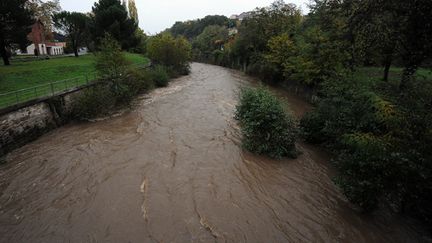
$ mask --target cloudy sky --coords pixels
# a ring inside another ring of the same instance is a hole
[[[172,26],[177,21],[181,21],[199,18],[209,15],[219,14],[229,16],[233,14],[239,14],[243,12],[252,10],[256,7],[262,7],[270,5],[273,0],[135,0],[137,5],[140,23],[140,27],[147,33],[154,34]],[[95,0],[60,0],[60,3],[63,10],[85,12],[90,12]],[[310,0],[287,0],[286,1],[300,6],[305,14],[308,10],[306,5]]]

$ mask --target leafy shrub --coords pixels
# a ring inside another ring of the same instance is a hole
[[[156,65],[151,71],[151,75],[152,79],[157,87],[166,87],[168,84],[169,80],[169,76],[165,67],[160,65]]]
[[[76,118],[81,119],[88,119],[103,114],[107,113],[117,105],[129,105],[135,95],[142,91],[150,89],[153,85],[152,81],[154,74],[149,72],[135,69],[128,69],[129,64],[121,50],[120,45],[108,35],[101,41],[100,50],[96,55],[96,69],[100,78],[99,83],[88,89],[75,98],[73,105],[73,112]]]
[[[127,78],[124,79],[123,83],[128,86],[131,91],[135,94],[139,94],[139,93],[148,91],[154,88],[154,84],[153,80],[152,73],[150,70],[144,69],[131,69],[129,70],[128,71]]]
[[[333,80],[324,82],[323,95],[316,109],[302,119],[301,124],[305,137],[308,141],[320,143],[325,142],[333,148],[335,153],[334,163],[339,172],[335,180],[349,200],[366,211],[372,210],[380,203],[389,203],[394,208],[419,217],[428,222],[432,222],[432,211],[429,205],[432,198],[432,115],[430,111],[432,107],[432,85],[427,81],[412,82],[414,86],[402,95],[391,90],[380,90],[369,83],[360,83],[354,80],[349,81]]]
[[[335,181],[340,187],[349,200],[360,207],[365,211],[369,211],[373,209],[377,206],[380,199],[386,194],[390,194],[393,190],[395,186],[397,171],[397,162],[393,161],[391,154],[390,145],[384,138],[369,134],[358,133],[343,136],[342,141],[343,148],[334,161],[334,163],[340,172]]]
[[[108,83],[108,86],[110,90],[112,99],[113,99],[116,105],[120,105],[124,104],[129,105],[133,98],[135,91],[132,90],[129,86],[125,84],[125,80],[127,80],[126,76],[123,77]]]
[[[150,59],[156,64],[161,65],[171,68],[179,73],[183,73],[189,69],[189,62],[191,55],[191,46],[189,42],[183,37],[178,37],[174,38],[171,34],[166,33],[160,34],[150,38],[147,43],[147,54]]]
[[[241,91],[239,105],[237,106],[236,117],[240,122],[243,136],[243,144],[246,149],[259,154],[265,154],[275,158],[280,158],[284,156],[296,157],[297,153],[295,145],[295,141],[297,134],[297,130],[294,118],[291,114],[285,111],[282,103],[266,89],[262,88],[257,89],[247,88]]]
[[[113,38],[108,34],[100,41],[99,52],[95,53],[96,57],[96,70],[100,78],[104,80],[113,80],[125,75],[128,67],[130,63],[127,60],[123,52],[122,52],[120,44]]]
[[[325,120],[323,119],[322,118],[318,112],[309,112],[304,115],[300,121],[300,126],[302,129],[302,136],[305,137],[306,141],[311,143],[320,144],[318,143],[323,143],[326,141],[326,137],[323,133],[323,129],[325,125]]]
[[[101,85],[96,86],[92,87],[85,90],[76,97],[74,99],[72,105],[72,112],[74,117],[78,119],[89,119],[99,115],[108,113],[115,105],[116,100],[112,98],[112,93],[108,86]]]
[[[370,84],[352,81],[349,82],[344,79],[335,79],[324,82],[322,92],[324,95],[315,110],[303,117],[300,123],[306,140],[310,142],[333,144],[337,144],[343,135],[355,133],[359,131],[366,132],[371,132],[375,134],[385,134],[388,128],[395,125],[397,118],[392,104],[371,90]]]

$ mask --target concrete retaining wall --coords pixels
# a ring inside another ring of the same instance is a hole
[[[80,93],[82,89],[88,88],[88,86],[84,86],[67,91],[52,97],[47,97],[29,101],[12,107],[5,108],[0,110],[0,157],[14,149],[34,140],[45,133],[62,125],[70,121],[73,97]]]

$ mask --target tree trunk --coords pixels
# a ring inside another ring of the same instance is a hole
[[[389,82],[388,81],[389,72],[392,62],[391,56],[390,58],[386,58],[384,65],[384,75],[383,79],[385,82]]]
[[[78,45],[76,41],[72,41],[73,45],[73,48],[75,57],[79,57],[78,50]]]
[[[389,73],[391,65],[393,61],[393,55],[395,51],[395,43],[393,42],[388,46],[383,48],[383,53],[382,51],[384,58],[383,62],[384,66],[384,70],[383,81],[388,82]]]
[[[6,47],[3,45],[1,45],[0,48],[0,53],[3,60],[5,66],[10,65],[8,53],[7,54]]]
[[[400,83],[399,88],[400,91],[404,91],[407,87],[412,78],[415,73],[417,69],[417,66],[407,66],[409,67],[405,67],[403,71],[402,78]]]

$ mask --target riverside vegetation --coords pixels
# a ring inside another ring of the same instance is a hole
[[[108,34],[100,42],[100,51],[96,53],[96,69],[99,74],[99,79],[95,85],[86,90],[75,99],[73,107],[73,113],[76,119],[88,119],[96,116],[109,114],[116,106],[127,106],[132,101],[133,97],[143,92],[147,92],[155,87],[162,87],[167,86],[170,79],[189,72],[189,68],[188,64],[190,48],[188,42],[181,39],[170,36],[166,36],[162,39],[157,36],[151,38],[148,45],[149,54],[156,65],[152,66],[148,69],[142,68],[131,67],[123,52],[119,43]],[[176,48],[172,48],[171,43],[176,43]]]
[[[285,110],[284,105],[273,95],[267,90],[263,88],[254,89],[252,88],[244,88],[240,94],[240,100],[236,110],[236,119],[239,120],[242,129],[243,141],[243,146],[250,151],[260,154],[266,154],[274,158],[280,158],[286,156],[294,158],[298,156],[295,145],[295,140],[298,134],[297,128],[294,117],[290,112]]]
[[[224,66],[241,69],[260,78],[265,82],[286,86],[299,86],[313,93],[316,98],[316,108],[300,121],[303,138],[308,142],[322,144],[335,152],[333,161],[338,173],[334,180],[349,200],[360,207],[365,212],[369,212],[380,206],[387,205],[395,211],[417,217],[432,226],[432,210],[429,205],[432,200],[432,79],[431,71],[432,51],[432,2],[427,0],[395,1],[356,0],[342,1],[313,0],[308,15],[303,15],[300,8],[280,0],[265,8],[258,8],[248,13],[246,18],[241,21],[219,16],[208,16],[202,19],[185,22],[178,22],[168,31],[177,36],[184,36],[192,42],[194,59]],[[245,127],[246,146],[261,152],[265,150],[250,143],[250,133],[254,128]],[[241,98],[241,103],[252,93],[248,90]]]

